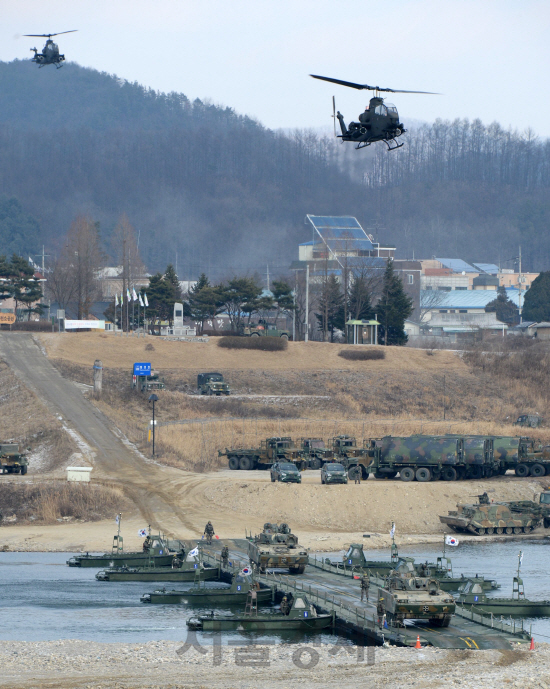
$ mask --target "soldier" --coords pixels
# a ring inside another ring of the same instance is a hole
[[[229,550],[228,546],[224,545],[221,550],[221,558],[222,566],[226,568],[228,564]]]
[[[480,496],[479,497],[479,504],[487,505],[490,504],[489,496],[488,496],[487,492],[485,492]]]
[[[367,603],[369,599],[369,586],[370,584],[368,576],[364,575],[361,579],[361,603],[363,600],[365,596]]]
[[[182,567],[182,560],[177,556],[179,555],[175,555],[172,561],[172,568],[174,569],[178,569]]]
[[[215,532],[212,524],[209,520],[205,528],[204,534],[206,537],[207,545],[211,545],[212,543],[212,538]]]
[[[145,538],[145,539],[143,543],[143,552],[144,552],[148,553],[152,545],[152,541],[149,535]]]
[[[289,612],[289,607],[288,600],[286,595],[284,595],[281,601],[280,605],[280,609],[282,614],[287,615]]]

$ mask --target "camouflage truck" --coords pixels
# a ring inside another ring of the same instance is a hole
[[[28,462],[25,452],[20,451],[19,444],[11,443],[2,443],[0,446],[0,471],[2,474],[17,473],[23,475],[27,474]]]
[[[514,425],[522,427],[526,427],[537,428],[542,425],[543,419],[537,414],[521,414],[518,418],[514,423]]]
[[[164,380],[161,380],[157,371],[152,370],[149,375],[133,375],[132,388],[137,389],[141,392],[165,390],[165,385]]]
[[[513,469],[517,476],[524,477],[530,476],[537,477],[541,477],[550,474],[550,447],[542,445],[540,441],[527,437],[494,437],[495,455],[499,457],[503,470],[501,473],[505,473],[509,469]]]
[[[530,533],[544,522],[550,524],[550,494],[542,500],[542,495],[538,502],[530,501],[490,502],[486,493],[480,496],[477,504],[458,504],[457,509],[439,517],[441,522],[456,531],[470,532],[477,535],[491,534],[511,534]]]
[[[369,473],[373,473],[376,478],[394,478],[398,473],[402,481],[413,481],[426,482],[432,480],[451,480],[487,477],[498,473],[500,463],[494,459],[492,440],[479,436],[462,437],[450,435],[444,436],[434,436],[415,435],[407,437],[399,437],[387,436],[381,439],[372,439],[364,443],[373,450],[373,459],[369,466]]]
[[[279,337],[288,340],[290,336],[290,331],[282,329],[279,329],[274,325],[263,322],[242,327],[241,334],[245,336],[258,337],[262,336],[275,337]]]
[[[227,448],[223,451],[218,452],[218,456],[227,456],[229,468],[233,470],[269,469],[275,462],[282,461],[292,462],[300,469],[305,469],[306,465],[306,460],[302,458],[301,449],[295,446],[293,440],[289,437],[272,437],[262,441],[259,448],[241,448],[231,449]]]
[[[452,596],[441,589],[437,579],[429,577],[419,577],[415,573],[391,571],[386,580],[374,579],[374,583],[378,585],[378,599],[377,612],[380,618],[385,617],[388,623],[393,626],[405,626],[403,621],[407,619],[422,620],[428,620],[432,626],[443,627],[449,626],[451,618],[455,611],[455,602]]]
[[[362,479],[366,480],[369,476],[369,468],[378,453],[375,447],[368,446],[358,447],[356,438],[346,435],[340,435],[331,438],[331,443],[333,454],[333,460],[343,465],[346,469],[351,480],[354,480],[359,473]]]
[[[201,395],[214,395],[219,396],[224,395],[228,396],[230,393],[230,387],[228,383],[224,381],[224,378],[222,374],[217,372],[211,372],[207,373],[202,373],[197,375],[197,389]]]
[[[248,545],[248,554],[251,565],[263,573],[268,568],[287,568],[291,574],[302,574],[308,562],[308,555],[306,550],[298,545],[298,539],[296,535],[291,533],[291,528],[286,524],[265,523],[262,532],[254,537],[247,535]]]
[[[324,463],[333,459],[334,455],[334,451],[326,447],[323,439],[319,438],[301,438],[300,441],[301,451],[301,455],[307,463],[307,467],[314,470],[316,469],[320,469]]]

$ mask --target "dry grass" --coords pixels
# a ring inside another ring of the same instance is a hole
[[[381,360],[385,358],[385,352],[381,349],[344,349],[339,352],[338,355],[343,358],[349,360]]]
[[[266,336],[250,337],[231,337],[225,336],[218,339],[217,346],[228,349],[241,349],[267,351],[283,351],[287,349],[288,345],[288,341],[286,338]]]
[[[3,518],[2,526],[12,523],[30,522],[48,524],[61,520],[68,521],[73,519],[85,521],[98,521],[112,516],[121,510],[121,505],[130,505],[121,493],[115,489],[94,484],[69,483],[60,481],[53,481],[45,484],[23,483],[0,483],[0,513]],[[14,514],[17,521],[11,521]]]

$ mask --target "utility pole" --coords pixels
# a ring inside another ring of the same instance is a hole
[[[304,337],[305,342],[309,342],[309,276],[310,268],[309,270],[309,263],[306,267],[306,297],[305,320],[305,339]]]
[[[519,293],[518,297],[519,315],[520,325],[522,322],[522,279],[521,256],[521,244],[519,247],[519,272],[518,279]]]
[[[270,291],[270,281],[269,268],[269,264],[267,264],[267,290]]]
[[[297,281],[297,272],[295,272],[295,288],[293,294],[293,324],[292,337],[294,343],[296,340],[296,303]]]

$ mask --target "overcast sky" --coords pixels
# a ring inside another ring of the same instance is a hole
[[[331,124],[331,95],[348,120],[355,119],[369,101],[367,93],[313,80],[307,75],[313,73],[391,88],[442,92],[441,96],[394,94],[387,99],[397,105],[402,121],[479,117],[486,124],[495,121],[522,130],[530,126],[541,136],[550,136],[550,92],[548,88],[550,4],[549,0],[350,0],[342,2],[322,0],[215,0],[0,0],[0,60],[30,57],[29,47],[42,47],[41,39],[21,37],[27,33],[42,33],[78,29],[78,33],[58,37],[60,48],[67,59],[159,90],[184,92],[189,98],[208,99],[254,117],[270,128],[319,127]]]

